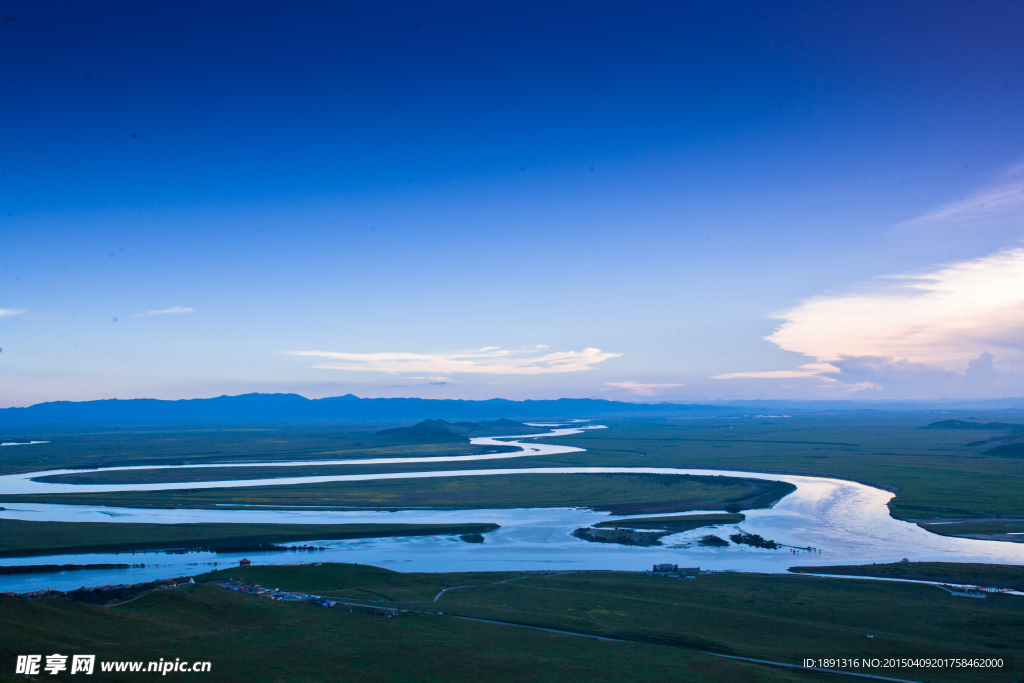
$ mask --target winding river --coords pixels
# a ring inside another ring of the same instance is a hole
[[[630,519],[585,509],[565,508],[374,511],[254,508],[242,510],[144,509],[52,504],[4,503],[1,518],[43,521],[149,522],[154,523],[223,522],[332,524],[343,523],[446,523],[491,522],[502,525],[481,544],[465,543],[453,536],[411,537],[309,542],[329,549],[312,552],[271,551],[244,554],[259,565],[312,561],[358,562],[407,571],[456,571],[578,569],[640,570],[662,562],[713,569],[782,572],[792,565],[856,564],[895,561],[899,559],[1024,564],[1024,544],[943,537],[890,517],[886,504],[894,494],[856,482],[820,477],[698,469],[623,467],[526,468],[242,479],[225,481],[82,485],[38,480],[64,474],[139,469],[281,467],[475,461],[577,452],[583,449],[518,440],[574,434],[594,426],[555,430],[535,436],[474,438],[474,445],[520,446],[521,452],[448,457],[293,462],[106,468],[99,470],[55,470],[0,476],[0,496],[24,493],[103,492],[218,488],[382,479],[533,474],[640,473],[739,477],[786,481],[797,488],[770,509],[745,511],[746,520],[738,525],[698,529],[662,538],[663,546],[637,547],[583,541],[570,535],[574,529],[604,521]],[[133,569],[76,571],[50,574],[0,576],[0,592],[146,581],[162,577],[195,574],[220,566],[236,566],[243,554],[198,552],[182,554],[153,553],[87,554],[2,559],[5,565],[118,563],[147,565]],[[770,550],[732,544],[724,548],[701,547],[696,540],[710,532],[725,537],[741,529],[792,547]]]

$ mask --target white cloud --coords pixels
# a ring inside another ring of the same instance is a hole
[[[148,311],[141,315],[157,315],[180,314],[185,314],[193,312],[196,309],[180,306],[175,306],[168,309]]]
[[[595,348],[588,348],[581,351],[555,352],[537,355],[548,347],[538,346],[522,350],[507,350],[496,347],[486,347],[478,350],[435,354],[424,354],[393,352],[368,353],[364,354],[320,351],[288,351],[287,355],[325,358],[332,361],[318,364],[312,367],[347,371],[382,372],[391,374],[402,373],[431,373],[447,375],[461,373],[511,375],[530,375],[574,372],[588,370],[597,364],[622,355],[604,352]]]
[[[801,365],[800,369],[794,370],[761,371],[745,372],[736,372],[713,376],[712,379],[727,379],[744,378],[767,379],[786,379],[815,377],[830,381],[836,381],[829,378],[820,377],[822,372],[840,372],[840,369],[829,363],[812,363]]]
[[[11,309],[0,309],[0,317],[5,317],[17,315],[27,312],[25,310]]]
[[[714,379],[812,379],[818,389],[846,392],[891,387],[902,393],[928,397],[950,392],[961,394],[1019,393],[1020,367],[1024,366],[1024,249],[1015,247],[980,258],[939,266],[929,272],[885,278],[860,292],[813,297],[776,316],[784,322],[766,339],[786,350],[815,358],[817,362],[802,365],[798,369],[726,373]]]
[[[876,357],[900,359],[959,371],[982,353],[991,353],[1001,359],[1020,357],[1024,348],[1024,249],[1015,247],[982,258],[946,265],[927,273],[889,278],[889,283],[861,293],[814,297],[778,316],[784,323],[766,339],[785,349],[816,358],[820,362],[833,362],[852,357]]]
[[[684,384],[667,384],[649,383],[627,382],[619,382],[615,383],[609,382],[608,385],[628,391],[636,395],[643,396],[653,396],[657,390],[662,389],[684,386]]]

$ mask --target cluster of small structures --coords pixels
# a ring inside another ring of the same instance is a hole
[[[263,587],[257,584],[250,584],[232,579],[219,585],[231,591],[251,595],[262,597],[274,600],[287,601],[300,601],[313,600],[324,603],[323,606],[333,607],[335,603],[329,599],[308,594],[284,592],[277,588],[272,589]]]
[[[266,588],[256,584],[250,584],[234,579],[223,582],[217,582],[213,584],[235,592],[273,600],[294,602],[311,601],[323,607],[334,607],[339,604],[338,600],[323,596],[305,593],[295,593],[282,591],[278,588]],[[406,610],[382,607],[369,607],[355,603],[341,603],[365,608],[369,614],[388,617],[401,616]]]
[[[406,611],[395,608],[379,607],[369,607],[366,611],[370,614],[378,616],[391,617],[401,616]]]
[[[649,573],[655,575],[682,578],[694,578],[701,573],[700,567],[680,567],[676,564],[661,563],[663,564],[654,564],[652,569]]]

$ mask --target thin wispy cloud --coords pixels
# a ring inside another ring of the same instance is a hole
[[[824,372],[830,372],[839,373],[840,369],[828,363],[803,364],[799,369],[791,370],[737,372],[718,375],[711,377],[715,379],[729,379],[744,378],[767,379],[794,379],[820,376]],[[834,381],[829,378],[823,378]]]
[[[22,314],[26,312],[25,310],[15,309],[0,309],[0,317],[7,317]]]
[[[967,233],[989,232],[1009,229],[1011,238],[1019,238],[1024,217],[1024,162],[1007,170],[993,183],[959,199],[939,207],[927,213],[896,225],[893,229],[893,233],[921,233],[934,236],[939,234],[960,235]]]
[[[171,315],[192,313],[196,310],[193,308],[179,306],[175,306],[167,309],[148,311],[140,315],[145,315],[149,316],[156,315]]]
[[[396,374],[402,373],[455,374],[532,375],[585,371],[609,359],[618,357],[623,354],[605,352],[595,348],[573,351],[544,353],[548,347],[538,346],[526,349],[512,350],[490,347],[470,351],[430,354],[391,352],[367,353],[351,353],[320,351],[288,351],[287,355],[328,359],[312,367],[334,370]]]
[[[610,382],[606,385],[625,390],[635,395],[642,396],[653,396],[658,390],[685,386],[681,383],[676,384],[658,383],[619,382]]]

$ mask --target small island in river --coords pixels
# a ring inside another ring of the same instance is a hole
[[[587,541],[606,543],[616,543],[624,545],[651,546],[661,545],[660,539],[665,536],[704,527],[738,523],[744,521],[745,515],[738,513],[713,513],[706,514],[639,518],[633,519],[602,522],[592,526],[575,530],[572,535]]]

